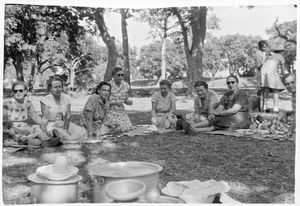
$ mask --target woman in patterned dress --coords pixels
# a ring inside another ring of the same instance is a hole
[[[273,109],[274,113],[279,111],[278,107],[279,99],[279,92],[284,90],[286,88],[285,87],[281,80],[281,74],[283,74],[287,73],[287,70],[286,70],[284,57],[282,55],[284,51],[285,51],[283,47],[278,48],[273,50],[273,55],[267,58],[261,69],[261,87],[263,88],[265,103],[263,109],[265,112],[268,108],[267,101],[269,97],[269,93],[272,92],[274,93],[274,105]]]
[[[88,136],[89,138],[94,137],[98,137],[107,134],[111,133],[116,126],[116,124],[111,122],[106,121],[107,112],[109,111],[109,104],[108,100],[110,95],[111,89],[111,85],[106,82],[102,82],[98,85],[97,85],[95,94],[92,94],[87,101],[84,107],[83,114],[83,123],[85,126],[88,132]]]
[[[63,87],[64,81],[59,77],[55,76],[49,80],[48,85],[49,94],[45,96],[40,100],[42,112],[43,119],[47,122],[47,132],[51,135],[59,137],[62,143],[77,142],[87,138],[87,132],[84,128],[77,125],[71,122],[70,123],[71,107],[71,97],[63,92]]]
[[[4,132],[8,133],[16,138],[15,141],[25,144],[37,146],[41,145],[45,141],[50,139],[46,133],[46,126],[42,120],[42,119],[37,113],[31,101],[26,97],[28,90],[27,86],[24,82],[18,81],[12,85],[12,90],[15,97],[4,100],[3,105],[3,115],[4,119],[3,123],[6,123],[6,125],[10,125],[11,128],[4,128]],[[38,125],[30,125],[27,123],[29,119],[34,120],[32,121]]]
[[[128,105],[132,105],[133,101],[129,99],[129,96],[130,88],[129,84],[124,81],[124,71],[121,67],[117,67],[113,69],[112,75],[113,79],[109,82],[111,86],[111,92],[109,100],[110,108],[110,109],[107,115],[107,120],[108,122],[112,122],[119,126],[115,127],[115,131],[123,132],[128,131],[132,128],[132,124],[127,114],[125,109],[124,104]]]

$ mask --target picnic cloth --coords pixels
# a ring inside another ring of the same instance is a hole
[[[227,204],[236,204],[241,203],[229,197],[226,193],[230,191],[229,184],[224,181],[217,181],[213,179],[202,182],[196,179],[195,180],[189,181],[168,182],[164,188],[162,189],[162,193],[169,196],[177,197],[183,200],[187,203],[212,203],[214,199],[215,195],[220,194],[220,202]]]
[[[270,140],[289,141],[295,141],[295,139],[291,138],[287,138],[286,134],[282,133],[275,133],[271,134],[268,130],[252,129],[240,129],[236,130],[231,130],[233,131],[225,130],[218,130],[214,131],[206,132],[205,133],[221,135],[239,137],[249,137],[262,140]]]
[[[266,140],[292,141],[296,141],[295,140],[294,138],[288,138],[287,135],[288,130],[290,123],[290,121],[285,118],[282,114],[262,114],[256,113],[251,115],[251,124],[249,129],[240,129],[232,130],[234,129],[226,130],[219,130],[207,132],[204,133],[206,133],[222,135],[240,137],[249,137],[257,139]]]
[[[129,136],[131,137],[136,136],[149,135],[154,133],[161,134],[171,132],[175,130],[171,129],[159,129],[152,127],[155,125],[150,125],[144,124],[146,125],[139,125],[133,126],[133,128],[129,131],[117,134],[112,134],[104,135],[96,137],[86,139],[82,140],[77,140],[65,142],[64,144],[72,144],[85,143],[89,144],[102,142],[103,140],[110,139],[118,138],[124,136]]]
[[[131,137],[136,136],[143,135],[147,135],[155,133],[161,134],[171,132],[175,130],[173,129],[169,129],[157,128],[156,129],[154,125],[137,125],[131,130],[127,132],[121,134],[120,136],[126,135]]]

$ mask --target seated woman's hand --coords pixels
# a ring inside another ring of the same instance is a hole
[[[110,121],[107,121],[105,124],[105,125],[114,129],[118,127],[119,126],[118,123]]]
[[[125,104],[128,105],[133,105],[133,101],[127,98],[125,101]]]
[[[157,118],[156,117],[152,117],[151,119],[151,123],[154,125],[158,124],[157,123]]]
[[[208,116],[208,120],[210,121],[214,120],[216,115],[212,113],[211,112]]]

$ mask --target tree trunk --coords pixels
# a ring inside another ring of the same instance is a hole
[[[22,64],[23,59],[22,54],[19,54],[13,58],[13,63],[15,67],[16,71],[17,80],[24,81],[23,67]]]
[[[191,56],[191,54],[190,53],[188,59],[187,57],[188,71],[190,93],[192,93],[193,92],[194,84],[198,81],[202,79],[202,58],[203,56],[202,51],[201,51],[197,50],[199,51],[193,51]]]
[[[162,47],[161,51],[162,55],[161,59],[162,57],[161,64],[161,73],[160,80],[165,80],[166,78],[166,38],[164,38],[162,42]]]
[[[102,39],[106,45],[108,49],[108,60],[106,70],[104,76],[104,81],[108,81],[111,80],[112,76],[112,70],[114,69],[116,65],[117,59],[118,54],[117,49],[115,42],[115,38],[109,35],[108,30],[104,21],[103,13],[104,9],[98,8],[97,7],[95,14],[95,20],[98,28],[101,34]]]
[[[122,9],[120,10],[121,14],[121,22],[122,34],[123,50],[124,64],[125,76],[125,80],[129,85],[130,83],[130,71],[129,54],[129,47],[128,40],[127,27],[127,23],[126,21],[127,17],[128,9]]]
[[[162,47],[161,51],[162,55],[161,68],[161,75],[160,79],[163,80],[167,79],[166,78],[166,48],[167,32],[168,27],[167,29],[167,27],[168,23],[167,25],[168,17],[170,16],[166,16],[164,19],[163,35],[162,42]]]
[[[179,23],[181,27],[181,31],[183,38],[184,45],[186,57],[188,68],[189,86],[189,90],[190,94],[192,94],[195,82],[202,79],[202,75],[203,69],[202,60],[203,54],[202,49],[206,31],[206,21],[207,7],[192,7],[190,11],[191,13],[191,17],[190,21],[192,36],[192,42],[191,49],[189,48],[188,35],[188,31],[185,25],[182,17],[177,8],[172,9],[177,17],[178,17]]]

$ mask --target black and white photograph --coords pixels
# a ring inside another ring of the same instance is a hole
[[[299,165],[299,137],[296,125],[296,112],[297,96],[296,69],[300,59],[297,49],[297,29],[300,3],[295,0],[279,1],[243,1],[199,0],[183,1],[135,0],[71,1],[5,0],[1,4],[1,32],[2,98],[2,201],[2,205],[55,204],[128,203],[151,204],[260,204],[295,205],[300,204],[299,191]]]

